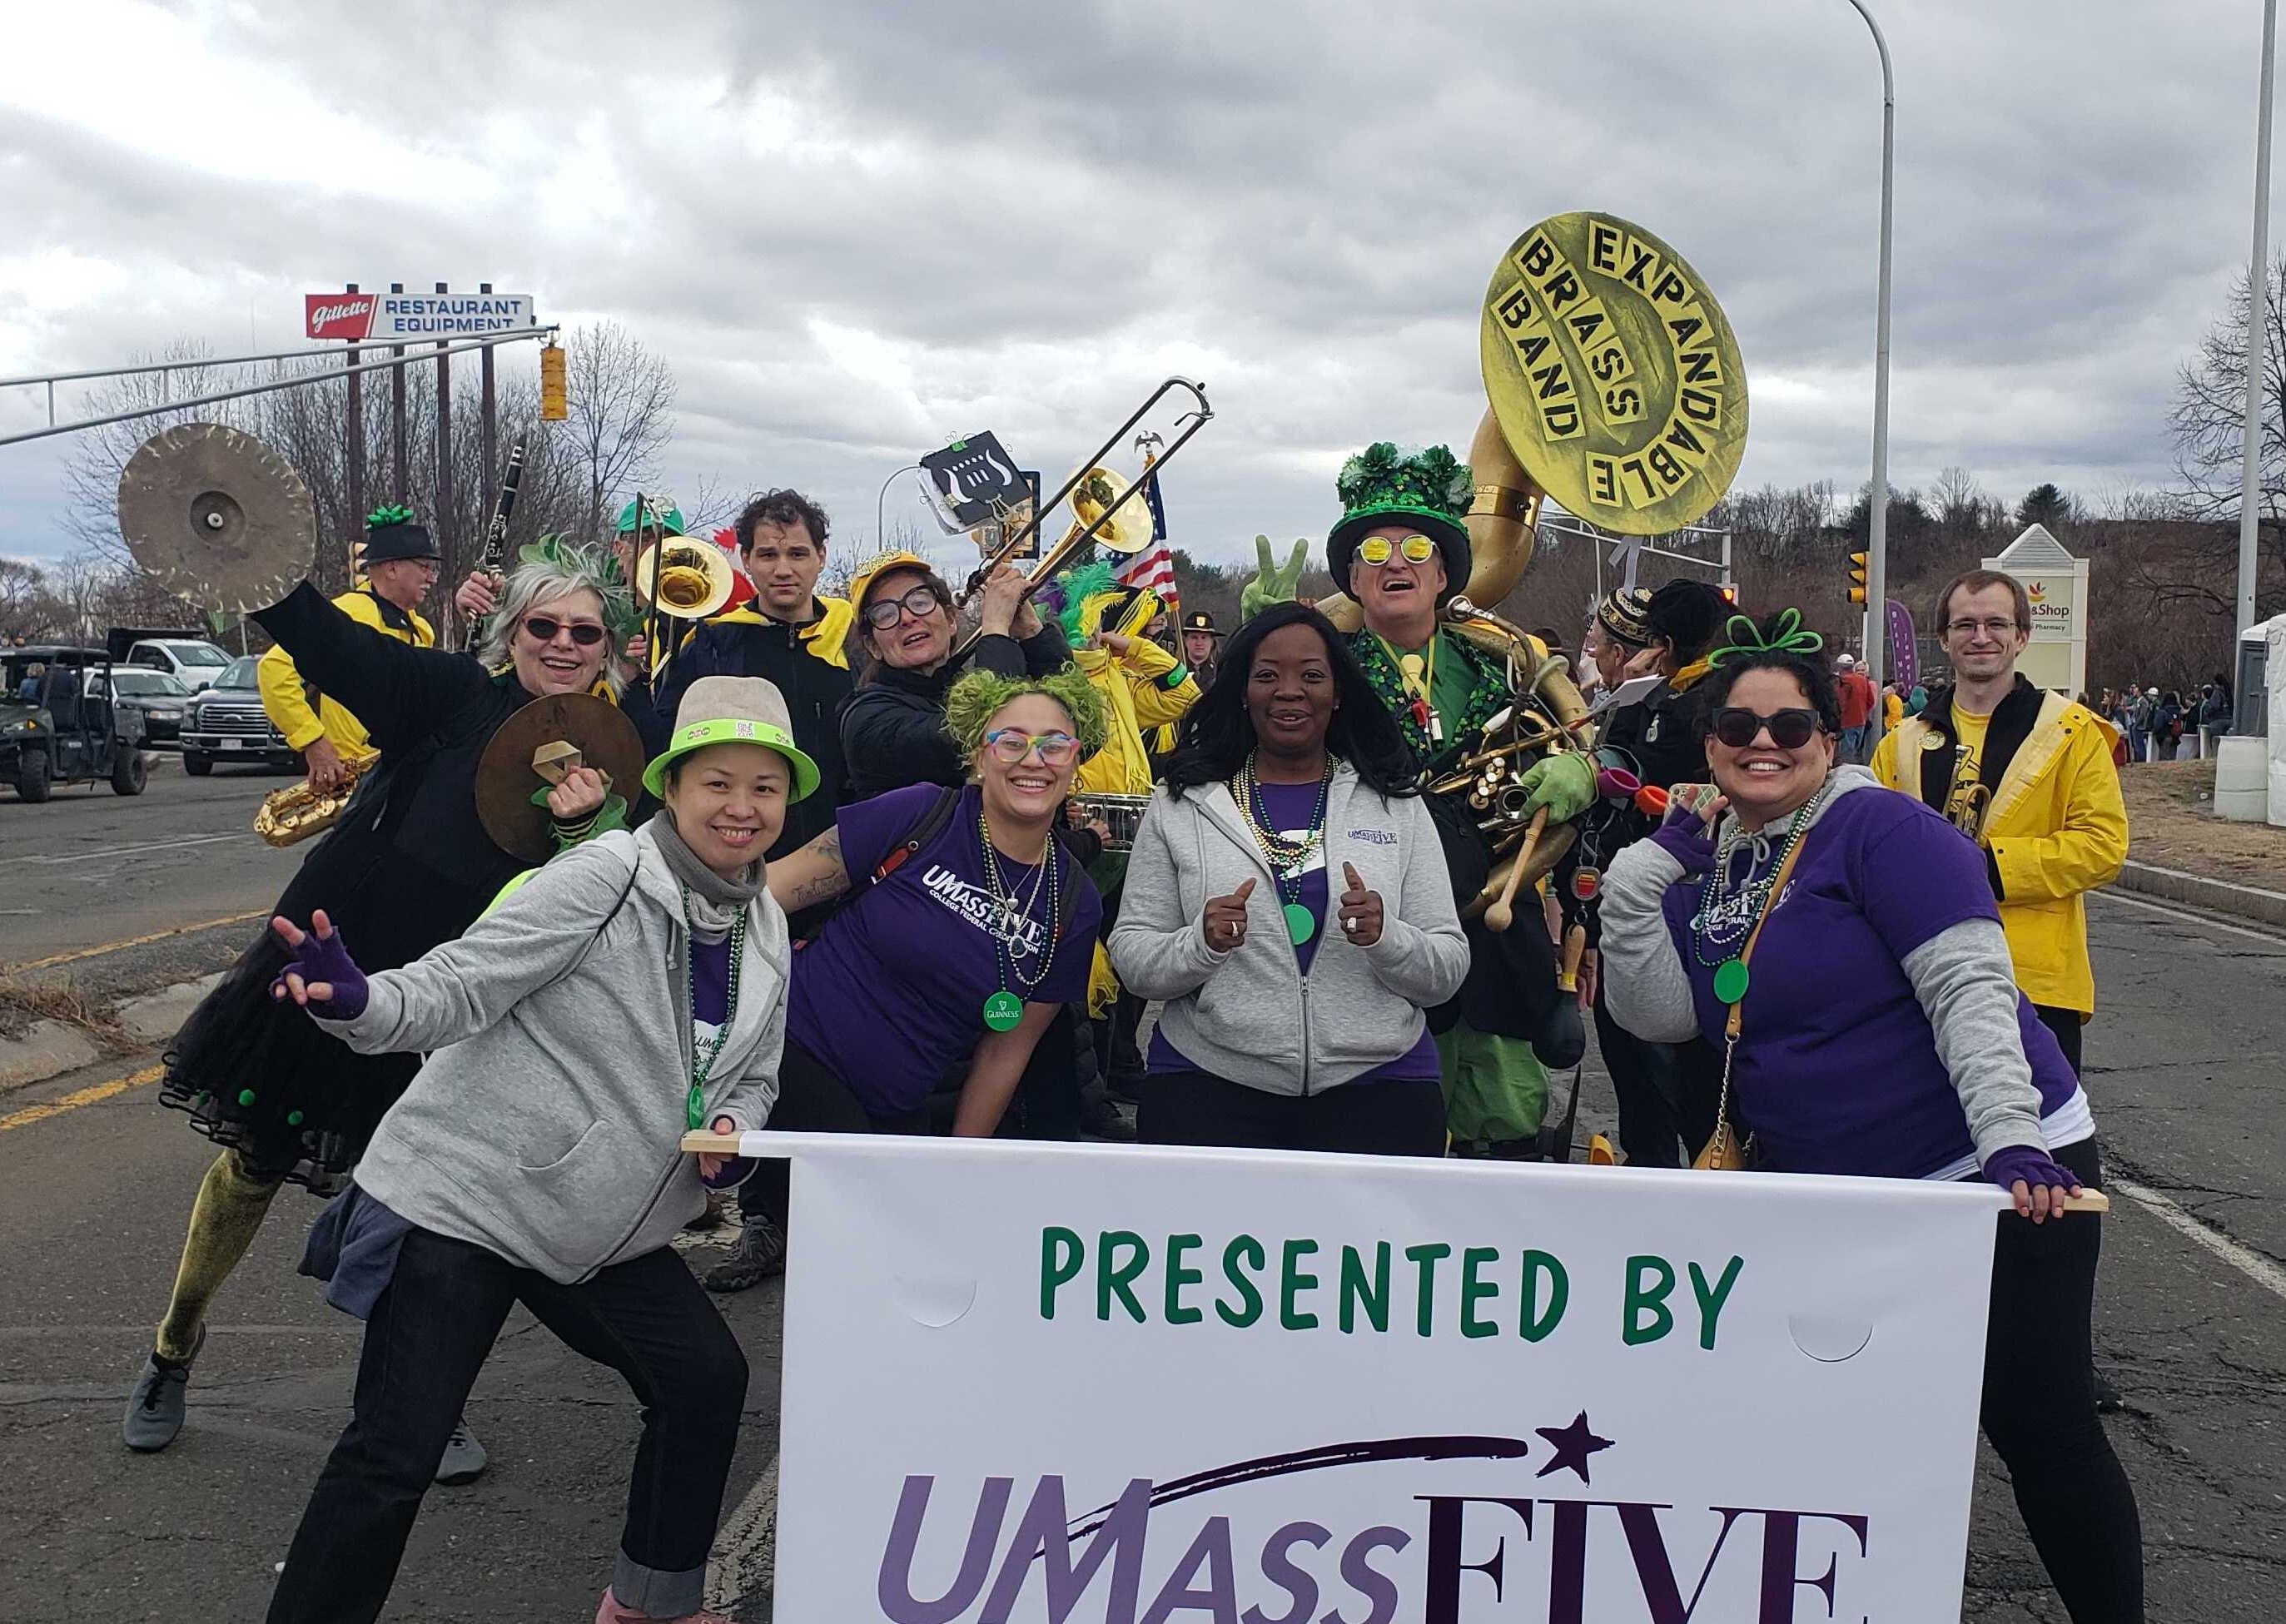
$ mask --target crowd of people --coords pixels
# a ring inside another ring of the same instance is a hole
[[[2209,759],[2214,755],[2218,740],[2232,732],[2236,707],[2229,678],[2219,673],[2193,693],[2153,686],[2140,688],[2132,682],[2121,690],[2104,689],[2096,699],[2080,698],[2114,725],[2121,736],[2119,764]]]
[[[1093,1080],[1131,1072],[1147,1144],[1525,1161],[1544,1154],[1550,1073],[1576,1067],[1588,1021],[1619,1095],[1620,1147],[1630,1163],[1989,1181],[2008,1193],[1992,1278],[1983,1420],[2067,1610],[2077,1624],[2142,1618],[2137,1508],[2100,1423],[2090,1328],[2101,1222],[2063,1203],[2102,1182],[2079,1037],[2095,1006],[2082,900],[2125,855],[2111,718],[2016,675],[2031,619],[2022,586],[1975,570],[1940,597],[1951,684],[1886,695],[1786,611],[1749,618],[1702,581],[1616,589],[1593,606],[1575,669],[1557,635],[1447,611],[1471,574],[1470,471],[1448,453],[1373,445],[1342,469],[1325,559],[1348,602],[1312,607],[1258,581],[1234,629],[1086,569],[1039,583],[1006,566],[979,583],[972,611],[920,555],[874,556],[827,594],[828,516],[794,490],[758,494],[734,527],[749,599],[647,641],[626,592],[642,545],[681,521],[634,503],[604,543],[548,542],[504,579],[472,574],[453,599],[487,634],[472,653],[444,652],[417,611],[437,551],[409,513],[375,515],[365,580],[330,604],[306,584],[254,618],[278,643],[263,684],[307,752],[314,789],[355,769],[358,791],[244,954],[169,1047],[164,1097],[222,1147],[193,1202],[180,1270],[122,1423],[130,1448],[162,1450],[181,1431],[209,1307],[287,1182],[326,1196],[303,1266],[367,1327],[352,1414],[312,1493],[271,1604],[272,1620],[372,1620],[382,1608],[427,1488],[485,1470],[461,1410],[507,1312],[519,1301],[570,1347],[622,1373],[644,1408],[620,1546],[598,1620],[704,1620],[704,1582],[747,1379],[737,1338],[668,1242],[734,1199],[744,1223],[704,1288],[731,1293],[777,1273],[801,1238],[784,1162],[680,1153],[688,1130],[1083,1137]],[[556,855],[536,870],[491,839],[476,804],[485,745],[526,704],[565,694],[608,698],[635,723],[648,765],[634,784],[583,765],[541,789]],[[1545,724],[1502,768],[1500,820],[1461,786],[1524,707]],[[1097,796],[1141,800],[1140,824],[1115,832]]]

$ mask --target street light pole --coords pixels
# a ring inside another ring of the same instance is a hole
[[[2267,256],[2267,234],[2277,0],[2266,0],[2260,83],[2254,221],[2246,337],[2241,513],[2236,604],[2236,629],[2241,635],[2255,623],[2260,485],[2260,429],[2263,403],[2264,348],[2270,286]]]
[[[1886,523],[1889,487],[1887,473],[1891,319],[1895,98],[1892,62],[1883,35],[1864,0],[1849,0],[1869,26],[1880,56],[1884,84],[1884,99],[1872,495],[1866,588],[1865,656],[1868,674],[1878,692],[1886,679]],[[1878,698],[1871,721],[1872,737],[1879,738],[1887,720]]]

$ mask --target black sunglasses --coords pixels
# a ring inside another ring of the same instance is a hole
[[[523,629],[534,639],[543,643],[552,642],[561,629],[567,631],[575,645],[584,648],[594,646],[605,639],[606,632],[603,626],[587,622],[561,622],[549,617],[535,614],[527,616],[522,622]]]
[[[1782,749],[1798,749],[1807,744],[1821,729],[1817,713],[1805,708],[1785,708],[1766,715],[1741,706],[1724,706],[1712,712],[1711,732],[1723,745],[1738,750],[1753,745],[1766,727],[1775,745]]]

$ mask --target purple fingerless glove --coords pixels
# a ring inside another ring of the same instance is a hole
[[[702,1184],[710,1190],[723,1191],[737,1187],[752,1176],[758,1165],[758,1159],[734,1156],[727,1159],[718,1172],[710,1177],[702,1173]]]
[[[307,934],[287,967],[298,973],[305,983],[330,982],[333,998],[323,1002],[312,997],[305,1006],[312,1015],[329,1021],[352,1021],[366,1010],[369,997],[368,979],[351,958],[338,932],[322,940],[313,932]],[[288,997],[283,973],[272,983],[273,997]]]
[[[1986,1179],[2005,1191],[2021,1180],[2030,1187],[2046,1186],[2065,1194],[2082,1183],[2077,1177],[2056,1162],[2044,1149],[2022,1146],[2011,1146],[1995,1152],[1983,1165]]]

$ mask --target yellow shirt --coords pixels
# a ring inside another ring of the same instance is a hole
[[[345,760],[353,761],[374,753],[365,726],[345,706],[321,694],[313,710],[301,675],[283,647],[274,646],[262,656],[257,666],[257,685],[265,712],[292,750],[302,751],[322,737],[329,739]],[[333,598],[332,603],[360,624],[414,647],[434,647],[435,635],[430,624],[416,612],[406,611],[411,632],[383,619],[382,604],[368,591],[359,588]]]
[[[1905,702],[1902,697],[1895,693],[1888,693],[1884,696],[1884,708],[1886,730],[1893,731],[1904,720],[1906,711]]]
[[[1074,650],[1073,659],[1105,699],[1109,728],[1107,745],[1082,766],[1074,785],[1079,793],[1149,794],[1153,780],[1142,730],[1177,721],[1201,696],[1197,682],[1171,654],[1145,638],[1131,638],[1126,658],[1118,659],[1104,650],[1083,647]],[[1179,670],[1185,673],[1172,689],[1164,681]]]

